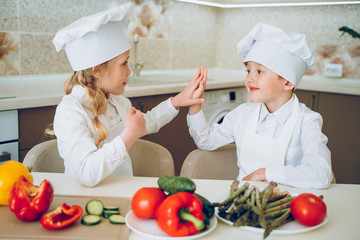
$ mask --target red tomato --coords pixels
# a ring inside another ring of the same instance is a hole
[[[156,210],[157,210],[160,205],[166,197],[164,191],[159,188],[153,187],[146,187],[139,189],[134,195],[131,202],[131,204],[132,210],[135,215],[140,218],[151,218],[155,217]]]
[[[312,194],[308,193],[304,193],[297,196],[292,200],[290,208],[291,213],[296,220],[300,223],[307,226],[314,226],[319,224],[323,221],[326,216],[327,210],[326,206],[322,199]]]

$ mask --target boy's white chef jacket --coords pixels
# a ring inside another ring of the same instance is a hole
[[[85,96],[85,91],[83,87],[79,85],[75,85],[71,93],[63,97],[56,110],[54,121],[54,129],[57,139],[59,154],[64,159],[65,173],[74,176],[79,179],[81,184],[91,187],[97,184],[108,175],[133,175],[131,161],[126,149],[125,145],[120,135],[124,128],[124,120],[127,112],[131,105],[130,100],[123,96],[110,95],[108,107],[106,112],[98,116],[99,120],[104,124],[109,131],[109,136],[99,146],[98,150],[96,146],[98,139],[97,133],[92,123],[94,118],[94,114],[92,110],[84,108],[83,103],[89,107],[88,103]],[[155,107],[144,115],[146,123],[146,134],[155,133],[163,126],[169,122],[178,114],[178,110],[173,107],[170,98]]]
[[[311,110],[304,105],[297,103],[299,115],[294,123],[293,131],[284,154],[283,164],[272,165],[268,163],[258,167],[265,167],[266,180],[297,187],[304,188],[326,188],[330,185],[332,178],[330,152],[326,144],[327,140],[326,136],[321,132],[322,124],[322,119],[321,115]],[[246,150],[244,146],[249,147],[244,136],[249,136],[246,132],[253,122],[248,119],[253,119],[256,109],[261,109],[256,117],[257,122],[256,135],[276,139],[282,135],[282,131],[293,111],[294,101],[298,102],[295,94],[290,100],[275,112],[270,114],[263,103],[246,103],[239,106],[227,114],[221,124],[215,124],[210,128],[206,122],[203,112],[201,111],[196,114],[187,116],[188,125],[190,134],[199,148],[205,150],[214,150],[226,144],[235,143],[237,148],[238,165],[240,169],[238,178],[240,180],[252,172],[241,172],[245,169],[250,169],[255,170],[258,168],[251,168],[253,163],[249,158],[244,159],[242,152]],[[260,151],[267,147],[262,144],[254,144],[251,151]]]

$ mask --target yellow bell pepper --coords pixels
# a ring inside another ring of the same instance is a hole
[[[15,161],[8,161],[1,165],[0,166],[0,205],[9,205],[8,201],[9,197],[9,195],[12,189],[14,184],[18,181],[21,175],[22,175],[31,183],[33,183],[33,177],[26,166],[23,164],[19,162]]]

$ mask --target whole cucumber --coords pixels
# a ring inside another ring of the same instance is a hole
[[[193,193],[196,189],[196,185],[195,184],[191,179],[183,177],[177,176],[161,176],[158,180],[158,184],[159,188],[170,194],[172,194],[180,192],[184,192],[184,191]]]
[[[194,193],[195,196],[199,198],[199,199],[202,203],[203,207],[203,212],[209,219],[213,216],[215,211],[214,207],[209,200],[202,196],[196,193]]]

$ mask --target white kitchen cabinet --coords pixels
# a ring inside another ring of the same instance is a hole
[[[18,125],[18,110],[10,110],[8,111],[0,111],[0,164],[1,164],[9,160],[13,160],[17,161],[19,160],[18,155],[18,140],[19,136]]]

